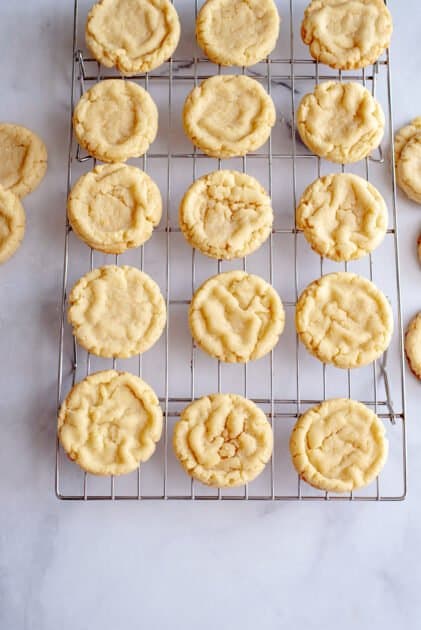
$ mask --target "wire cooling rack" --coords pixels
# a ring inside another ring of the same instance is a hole
[[[160,186],[164,201],[164,219],[144,247],[113,257],[89,249],[74,235],[66,222],[58,381],[58,402],[59,406],[73,384],[94,371],[112,367],[140,374],[157,392],[164,411],[164,432],[154,456],[135,473],[120,477],[99,478],[85,473],[67,459],[57,440],[55,487],[58,498],[67,500],[183,500],[363,500],[367,501],[402,500],[406,494],[406,446],[404,374],[395,181],[394,176],[391,74],[389,50],[376,64],[361,71],[335,72],[311,59],[298,34],[306,1],[292,0],[277,1],[282,20],[279,44],[267,61],[247,69],[220,68],[204,58],[194,41],[194,23],[201,1],[180,0],[175,3],[182,23],[182,39],[175,57],[151,73],[130,78],[146,88],[158,104],[160,119],[158,137],[145,157],[130,161],[149,173]],[[295,207],[301,193],[315,177],[346,168],[330,164],[306,151],[295,130],[295,114],[298,101],[321,80],[332,79],[357,81],[368,87],[382,104],[388,123],[383,145],[369,158],[345,169],[366,177],[380,189],[389,207],[389,227],[383,244],[370,256],[350,264],[338,264],[316,257],[295,225]],[[254,400],[267,414],[274,431],[274,453],[271,461],[257,480],[241,489],[215,490],[190,480],[176,461],[171,448],[172,428],[183,407],[196,397],[217,391],[239,393]],[[345,371],[320,364],[299,345],[294,328],[294,309],[297,297],[308,283],[328,272],[342,269],[354,271],[371,279],[389,296],[394,312],[395,330],[391,346],[381,360],[363,369]],[[160,285],[167,303],[168,325],[160,341],[142,356],[126,360],[107,360],[91,356],[76,344],[66,320],[67,294],[74,282],[91,268],[110,263],[135,265],[149,273]],[[298,416],[310,406],[330,397],[350,397],[363,401],[384,420],[389,440],[389,459],[380,477],[366,489],[344,495],[317,491],[301,481],[294,472],[288,452],[289,434]],[[194,347],[187,327],[187,310],[193,291],[211,274],[239,267],[262,276],[277,288],[286,309],[287,325],[279,343],[269,356],[247,365],[225,365],[209,357]],[[178,204],[186,188],[198,177],[219,167],[243,170],[257,177],[272,196],[275,218],[273,233],[259,251],[243,260],[228,262],[210,260],[190,248],[180,232],[177,219]],[[181,111],[186,95],[200,80],[221,73],[242,72],[260,81],[274,98],[278,119],[269,142],[260,150],[240,159],[215,160],[194,149],[182,132]],[[99,81],[119,75],[103,68],[85,52],[83,34],[89,1],[75,0],[71,98],[71,110],[84,91]],[[70,131],[68,170],[68,192],[78,177],[95,166],[95,160],[82,152]],[[384,157],[389,144],[392,167]]]

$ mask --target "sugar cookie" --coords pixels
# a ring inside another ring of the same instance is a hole
[[[299,337],[309,352],[325,363],[330,363],[341,368],[353,368],[366,365],[377,359],[386,349],[390,342],[393,330],[393,318],[391,306],[382,292],[371,282],[365,278],[356,274],[347,272],[338,272],[326,275],[310,284],[301,294],[296,307],[296,327]]]
[[[271,427],[264,413],[251,401],[238,395],[230,394],[213,394],[194,401],[183,410],[180,419],[174,427],[173,444],[176,455],[185,470],[190,476],[207,485],[219,487],[235,487],[251,481],[260,474],[271,457],[273,446],[273,436]]]
[[[113,254],[120,254],[129,248],[138,247],[150,238],[154,227],[159,223],[162,213],[162,201],[159,189],[153,180],[145,173],[136,167],[118,163],[97,166],[78,180],[69,195],[67,206],[69,222],[78,236],[94,249]]]
[[[76,283],[69,295],[68,319],[73,328],[73,333],[80,345],[93,354],[104,357],[126,358],[145,352],[158,340],[162,333],[166,322],[166,309],[164,300],[157,284],[146,274],[133,267],[109,265],[95,269],[84,276]]]
[[[388,442],[386,438],[384,425],[374,412],[360,402],[347,399],[330,399],[309,409],[299,418],[292,432],[290,440],[290,448],[293,464],[300,476],[311,485],[322,490],[336,492],[349,492],[367,485],[377,477],[384,465],[388,455]]]
[[[285,314],[281,300],[273,287],[258,276],[241,271],[231,271],[218,274],[208,279],[194,294],[189,311],[189,323],[192,335],[198,345],[211,356],[226,362],[244,362],[262,357],[273,349],[283,331],[285,322]]]
[[[189,243],[206,255],[219,259],[228,260],[245,256],[258,249],[271,233],[273,220],[273,212],[270,199],[265,190],[254,177],[232,170],[215,171],[196,180],[185,194],[180,205],[179,220],[181,230]]]
[[[94,373],[75,385],[62,404],[58,417],[58,434],[61,443],[68,456],[87,472],[97,475],[119,475],[129,473],[151,457],[161,436],[163,423],[163,417],[159,402],[153,390],[141,378],[129,373],[109,370]]]
[[[358,83],[352,82],[343,83],[331,81],[318,84],[313,93],[307,94],[301,101],[297,110],[297,125],[301,138],[306,146],[317,155],[338,163],[350,163],[358,161],[366,157],[379,145],[384,133],[385,120],[382,108],[367,89]]]
[[[205,80],[191,91],[185,102],[183,112],[183,121],[185,132],[192,142],[205,153],[213,157],[226,158],[244,155],[261,147],[268,139],[276,120],[275,108],[272,99],[259,82],[244,75],[218,75]]]

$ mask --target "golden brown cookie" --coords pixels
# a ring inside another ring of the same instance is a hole
[[[97,166],[90,172],[82,176],[75,184],[68,198],[67,208],[69,221],[76,234],[92,248],[106,253],[119,254],[130,248],[138,247],[151,237],[154,227],[159,223],[162,213],[162,201],[159,189],[155,183],[146,173],[135,167],[120,163]]]
[[[166,322],[166,306],[158,285],[146,274],[133,267],[109,265],[95,269],[84,276],[75,284],[69,295],[68,321],[73,326],[73,333],[80,345],[93,354],[104,357],[126,358],[145,352],[158,340],[162,333]]]
[[[39,186],[46,172],[47,166],[47,151],[45,145],[38,135],[26,128],[20,125],[1,123],[0,128],[0,184],[5,190],[9,190],[19,197],[24,197]]]
[[[173,53],[178,44],[180,35],[180,25],[177,13],[172,3],[168,0],[102,0],[93,6],[88,15],[85,34],[87,44],[95,58],[106,67],[116,67],[121,74],[129,76],[134,74],[148,72],[156,68],[166,61]]]
[[[273,220],[273,212],[270,198],[264,189],[254,177],[233,170],[219,170],[197,179],[188,190],[182,200],[179,212],[179,221],[182,232],[191,246],[198,249],[204,254],[214,258],[227,260],[245,256],[258,249],[271,233]]]
[[[391,15],[383,0],[312,0],[305,10],[301,31],[303,42],[309,45],[310,52],[313,58],[334,68],[345,70],[362,68],[374,63],[389,45],[393,28]]]
[[[60,441],[69,458],[76,462],[84,470],[95,475],[119,475],[129,473],[151,457],[161,436],[163,423],[162,411],[154,391],[141,378],[129,373],[109,370],[95,373],[74,386],[62,404],[58,417],[58,433]]]
[[[307,147],[317,155],[337,163],[352,163],[367,157],[380,143],[384,132],[385,120],[382,108],[367,89],[358,83],[352,82],[343,83],[334,81],[329,81],[318,84],[313,93],[307,94],[301,101],[297,110],[297,126],[302,140]]]
[[[293,464],[300,476],[311,485],[322,490],[336,492],[349,492],[367,485],[377,477],[384,465],[388,455],[388,442],[386,438],[384,425],[374,412],[360,402],[347,399],[330,399],[309,409],[299,418],[292,432],[290,440],[290,448]]]
[[[326,275],[310,284],[302,293],[297,303],[295,317],[297,333],[309,352],[325,363],[330,363],[340,368],[353,368],[366,365],[377,359],[386,349],[390,342],[393,330],[393,318],[391,306],[383,293],[371,282],[365,278],[356,274],[347,272],[339,272]]]
[[[221,65],[248,66],[258,63],[267,57],[275,47],[279,32],[280,19],[275,3],[271,0],[207,0],[198,14],[196,25],[196,36],[199,45],[213,62]]]
[[[218,274],[208,279],[194,294],[189,311],[189,323],[192,336],[201,349],[216,358],[226,362],[245,362],[262,357],[273,349],[283,331],[285,322],[285,314],[281,300],[273,287],[258,276],[241,271],[231,271]]]
[[[376,188],[367,181],[351,173],[330,174],[320,178],[307,187],[296,210],[296,222],[298,229],[302,230],[311,247],[320,255],[339,262],[359,259],[371,252],[380,244],[386,233],[388,222],[387,208],[383,198]]]
[[[399,186],[409,198],[417,203],[421,203],[421,117],[416,117],[410,124],[403,127],[399,130],[395,136],[395,159],[396,179]]]
[[[123,162],[130,158],[138,157],[144,154],[156,137],[158,126],[158,112],[155,104],[150,95],[141,87],[133,82],[120,79],[107,79],[96,84],[84,94],[76,106],[73,116],[73,126],[76,137],[80,145],[94,157],[105,162]]]
[[[207,485],[219,487],[234,487],[248,483],[260,474],[271,457],[273,446],[273,436],[271,427],[264,413],[251,401],[236,394],[212,394],[194,401],[182,411],[180,419],[174,427],[173,444],[176,455],[185,470],[190,476]]]
[[[20,245],[23,239],[25,231],[25,211],[18,197],[13,192],[6,190],[0,184],[0,264],[9,259],[16,251]]]
[[[185,132],[192,142],[205,153],[213,157],[224,158],[244,155],[261,147],[268,139],[276,120],[276,113],[272,99],[259,82],[244,75],[218,75],[205,80],[191,91],[185,102],[183,112],[183,121]]]
[[[405,336],[405,352],[409,367],[414,375],[419,379],[421,379],[421,311],[412,319],[407,329]]]

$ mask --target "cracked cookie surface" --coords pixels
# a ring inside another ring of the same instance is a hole
[[[176,10],[169,0],[102,0],[93,6],[88,15],[85,32],[87,45],[96,59],[106,67],[115,67],[124,75],[129,76],[134,74],[148,72],[156,68],[166,61],[173,53],[178,44],[180,36],[180,24]]]
[[[386,349],[390,342],[393,330],[393,317],[390,304],[382,292],[371,282],[365,278],[356,274],[347,272],[339,272],[326,275],[310,284],[302,293],[297,303],[295,317],[297,333],[308,351],[324,363],[330,363],[340,368],[353,368],[366,365],[377,359]]]
[[[262,357],[273,349],[283,331],[285,322],[285,314],[281,300],[274,288],[260,277],[241,271],[231,271],[218,274],[208,279],[194,294],[189,311],[189,323],[192,335],[198,345],[211,356],[226,362],[245,362]]]
[[[0,166],[0,184],[4,189],[12,192],[19,197],[24,197],[38,187],[45,175],[47,167],[47,150],[43,142],[38,135],[23,126],[13,124],[3,123],[0,126],[0,151],[1,155]]]
[[[6,262],[16,251],[19,247],[23,239],[25,231],[25,225],[26,221],[24,209],[18,197],[13,192],[6,190],[0,184],[0,264]]]
[[[410,124],[403,127],[398,131],[395,137],[395,166],[397,183],[409,198],[417,203],[421,204],[421,117],[416,117]]]
[[[273,446],[273,438],[272,429],[264,413],[251,401],[241,396],[232,394],[212,394],[194,401],[182,411],[180,420],[175,424],[173,436],[173,445],[176,455],[187,474],[207,485],[218,487],[235,487],[251,481],[260,474],[271,457]]]
[[[374,412],[360,402],[347,399],[329,399],[309,409],[297,421],[290,438],[290,451],[293,463],[299,475],[312,486],[322,490],[336,492],[348,492],[366,486],[376,478],[385,464],[388,452],[388,443],[385,433],[384,425]]]
[[[342,173],[324,176],[318,179],[307,188],[302,196],[296,211],[297,227],[302,230],[311,247],[320,255],[338,262],[358,259],[373,251],[382,241],[386,233],[388,220],[387,208],[384,199],[374,186],[362,178],[350,173]]]
[[[227,260],[248,255],[257,249],[268,237],[272,230],[273,212],[270,199],[265,190],[255,178],[237,171],[227,170],[215,171],[196,180],[184,195],[180,206],[179,221],[182,232],[189,243],[206,255],[219,259]]]
[[[370,154],[380,143],[384,133],[385,120],[383,111],[381,107],[368,90],[358,83],[352,82],[343,83],[334,81],[329,81],[318,84],[313,92],[305,95],[299,105],[297,112],[297,126],[302,140],[309,149],[317,155],[337,163],[351,163],[361,160]]]
[[[414,375],[421,380],[421,311],[412,319],[407,329],[405,336],[405,352],[409,367]]]
[[[150,386],[138,377],[130,373],[108,370],[92,374],[74,386],[61,406],[58,417],[58,433],[60,441],[69,458],[77,463],[83,470],[96,475],[119,475],[129,473],[151,457],[161,436],[163,423],[163,415],[157,398]]]
[[[275,47],[279,32],[280,19],[275,3],[271,0],[207,0],[200,10],[196,23],[196,35],[198,43],[208,57],[215,63],[223,65],[248,66],[255,64],[267,57]]]
[[[334,68],[345,70],[362,68],[374,63],[389,45],[393,28],[391,15],[383,0],[313,0],[306,8],[301,28],[302,41],[308,45],[313,58]]]
[[[73,326],[73,333],[80,345],[90,352],[98,356],[107,357],[127,358],[146,351],[158,340],[162,333],[166,322],[166,306],[158,285],[145,273],[133,267],[109,265],[95,269],[84,276],[76,283],[69,295],[68,322]]]
[[[141,156],[146,152],[156,136],[158,128],[158,112],[155,104],[148,92],[134,82],[118,79],[107,79],[98,83],[88,90],[80,99],[74,111],[73,118],[74,131],[79,144],[94,157],[105,162],[123,162],[130,158]]]
[[[267,140],[276,120],[275,107],[270,96],[258,81],[242,75],[218,75],[205,80],[191,91],[185,102],[183,112],[183,121],[185,133],[196,146],[209,156],[223,158],[241,156],[262,146]]]
[[[119,163],[96,166],[93,170],[83,176],[77,181],[68,198],[67,209],[69,221],[75,233],[91,247],[104,253],[119,254],[129,248],[138,247],[151,237],[154,227],[159,223],[162,213],[162,201],[159,189],[153,180],[144,172],[133,166]]]

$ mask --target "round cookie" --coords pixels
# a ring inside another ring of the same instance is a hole
[[[244,75],[218,75],[205,80],[191,91],[185,102],[183,112],[184,131],[194,144],[210,157],[226,158],[244,155],[261,147],[267,140],[276,121],[276,113],[272,99],[259,82]]]
[[[198,44],[204,51],[210,60],[220,65],[251,66],[266,58],[275,47],[279,32],[280,19],[275,3],[271,0],[207,0],[199,12],[196,23],[196,35]]]
[[[421,311],[412,319],[407,329],[405,336],[405,352],[409,367],[414,375],[421,380]]]
[[[273,220],[273,212],[270,198],[264,189],[254,177],[233,170],[219,170],[197,179],[188,190],[182,200],[179,212],[179,221],[182,232],[189,243],[206,255],[214,258],[227,260],[245,256],[258,249],[271,233]]]
[[[146,274],[133,267],[109,265],[95,269],[84,276],[75,284],[69,295],[68,322],[73,326],[73,333],[80,345],[93,354],[104,357],[126,358],[145,352],[158,340],[162,333],[166,322],[166,307],[158,285]]]
[[[411,200],[421,204],[421,117],[416,117],[410,124],[405,126],[398,131],[395,137],[395,159],[396,179],[399,186]]]
[[[290,451],[294,467],[301,478],[318,489],[335,492],[349,492],[368,485],[378,476],[386,461],[388,452],[388,445],[384,425],[374,412],[360,402],[347,399],[329,399],[307,410],[297,421],[290,438]]]
[[[130,158],[138,157],[144,154],[156,137],[158,126],[158,112],[155,104],[150,95],[144,89],[133,82],[120,79],[107,79],[96,84],[83,95],[76,106],[73,116],[73,126],[78,143],[94,157],[105,162],[123,162]]]
[[[296,223],[298,228],[302,230],[311,247],[320,255],[338,262],[358,259],[373,251],[382,241],[386,233],[388,221],[387,207],[383,198],[374,186],[359,176],[349,173],[342,173],[328,175],[320,178],[307,187],[296,210]]]
[[[5,190],[9,190],[19,197],[24,197],[38,187],[45,175],[47,167],[47,151],[45,145],[38,135],[23,126],[12,124],[0,123],[0,153],[2,157],[0,161],[0,184]]]
[[[161,436],[163,424],[163,414],[154,391],[140,378],[130,373],[108,370],[92,374],[74,386],[61,406],[58,417],[58,435],[61,443],[68,456],[87,472],[96,475],[119,475],[129,473],[151,457]]]
[[[361,160],[366,157],[379,145],[384,133],[385,117],[381,107],[368,90],[358,83],[352,82],[343,83],[331,81],[318,84],[313,93],[305,95],[299,105],[297,112],[297,126],[302,140],[307,147],[317,155],[337,163],[351,163]]]
[[[312,0],[305,11],[301,27],[301,34],[304,43],[309,45],[310,52],[313,58],[336,69],[346,70],[363,68],[376,62],[379,57],[389,45],[393,28],[391,15],[383,0]]]
[[[200,348],[212,356],[222,361],[242,363],[262,357],[273,349],[283,331],[285,322],[285,314],[281,300],[274,288],[260,277],[241,271],[231,271],[218,274],[207,280],[195,293],[192,299],[189,311],[189,323],[192,336]]]
[[[254,479],[260,474],[271,457],[273,446],[273,436],[272,429],[264,413],[251,401],[236,394],[212,394],[194,401],[182,411],[180,419],[174,427],[173,444],[176,455],[187,474],[205,484],[216,487],[234,487],[246,484]]]
[[[0,264],[9,259],[16,251],[20,245],[23,239],[25,231],[25,211],[18,197],[13,192],[6,190],[0,184]]]
[[[365,278],[356,274],[347,272],[339,272],[326,275],[310,284],[302,293],[297,303],[295,318],[297,333],[309,352],[323,362],[332,364],[340,368],[352,368],[364,366],[376,360],[388,347],[393,330],[393,318],[391,306],[382,292],[371,282]]]
[[[92,171],[82,176],[75,184],[68,198],[67,209],[69,221],[75,233],[91,247],[102,252],[113,254],[120,254],[129,248],[138,247],[150,238],[154,227],[159,223],[162,213],[162,202],[160,192],[156,184],[146,173],[135,167],[119,163],[96,166]]]
[[[169,0],[102,0],[93,6],[88,15],[85,32],[87,45],[96,59],[106,67],[116,67],[120,73],[127,76],[148,72],[156,68],[166,61],[172,55],[178,44],[180,36],[180,24],[176,10]]]

